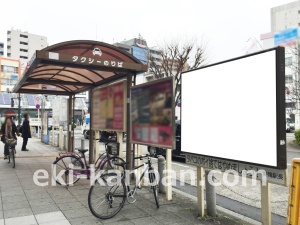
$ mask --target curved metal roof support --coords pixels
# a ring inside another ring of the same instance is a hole
[[[68,70],[65,69],[64,71],[68,72],[73,73],[82,77],[88,80],[92,83],[94,83],[93,80],[92,80],[85,76],[79,73],[74,71]],[[30,75],[36,74],[35,73],[47,71],[52,70],[61,70],[59,69],[45,69],[47,70],[36,71],[38,72],[34,72]],[[57,75],[69,77],[69,76],[61,74],[57,74]],[[51,74],[46,74],[49,75],[53,75]],[[35,76],[30,76],[33,77]]]
[[[54,86],[64,89],[66,91],[68,92],[66,93],[71,93],[69,92],[73,93],[74,92],[70,89],[65,87],[62,87],[56,84],[52,84],[50,85]],[[33,84],[24,84],[23,87],[25,87]]]

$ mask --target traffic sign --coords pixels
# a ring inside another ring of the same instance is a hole
[[[41,99],[38,97],[36,97],[36,101],[39,101]]]
[[[36,109],[40,109],[40,104],[36,104]]]
[[[178,107],[181,107],[181,103],[179,101],[177,104]]]

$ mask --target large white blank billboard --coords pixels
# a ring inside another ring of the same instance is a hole
[[[264,52],[234,59],[201,68],[196,70],[188,71],[182,74],[182,121],[181,150],[185,152],[242,162],[280,168],[286,168],[285,124],[284,79],[284,48],[276,48]]]

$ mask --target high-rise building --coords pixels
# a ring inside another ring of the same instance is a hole
[[[280,31],[290,28],[300,27],[300,1],[296,1],[289,3],[271,8],[270,12],[271,18],[271,32],[265,33],[260,35],[260,39],[262,43],[264,49],[275,47],[274,38],[274,34]],[[297,63],[298,57],[294,53],[293,49],[297,49],[297,46],[289,46],[285,48],[285,72],[286,106],[286,118],[289,123],[297,129],[300,129],[300,117],[299,113],[295,108],[295,103],[290,94],[290,91],[293,87],[293,83],[295,79],[299,76],[298,72],[293,69],[293,63]]]
[[[271,32],[275,32],[283,30],[288,28],[295,27],[299,27],[300,25],[300,1],[297,1],[289,3],[286,4],[271,8]]]
[[[28,33],[29,32],[23,32],[20,30],[14,30],[12,29],[7,31],[7,57],[11,58],[20,59],[21,67],[22,72],[25,68],[27,64],[27,63],[35,52],[36,50],[40,50],[46,47],[47,47],[47,37]]]
[[[4,43],[0,42],[0,57],[3,56],[4,56]]]

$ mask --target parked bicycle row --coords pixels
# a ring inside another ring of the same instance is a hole
[[[132,189],[130,187],[130,182],[125,182],[127,178],[127,172],[125,166],[130,162],[126,162],[120,157],[113,155],[113,151],[112,144],[105,141],[105,152],[99,155],[98,159],[96,161],[94,171],[89,167],[85,156],[86,150],[79,149],[78,153],[72,152],[61,152],[59,157],[54,162],[52,171],[53,177],[57,183],[63,186],[73,186],[81,177],[85,177],[89,179],[93,175],[100,172],[100,175],[91,186],[88,195],[88,205],[93,215],[101,219],[108,219],[114,217],[124,206],[126,200],[132,204],[136,202],[136,198],[135,196],[145,175],[148,175],[150,188],[153,192],[157,208],[159,208],[158,187],[158,182],[156,178],[151,160],[152,155],[148,155],[135,157],[132,159],[139,160],[146,160],[145,162],[129,171],[129,173],[145,166],[145,170],[141,175],[138,181]],[[58,179],[63,173],[64,181]]]

